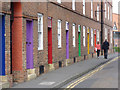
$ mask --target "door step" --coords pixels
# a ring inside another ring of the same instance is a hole
[[[35,69],[28,69],[27,72],[27,79],[28,81],[36,78]]]
[[[6,76],[0,76],[0,88],[9,88],[10,86],[9,82],[8,81],[8,77]]]
[[[9,88],[10,87],[9,82],[0,82],[0,86],[1,90],[3,88]]]

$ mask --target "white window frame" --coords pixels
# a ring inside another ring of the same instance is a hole
[[[99,39],[100,33],[99,35],[99,30],[97,30],[97,41],[101,40]]]
[[[58,48],[59,48],[63,47],[61,45],[61,20],[58,20]]]
[[[75,24],[73,22],[73,47],[75,47]]]
[[[57,0],[57,2],[61,4],[61,0]]]
[[[99,3],[97,6],[97,21],[99,21]]]
[[[75,0],[72,0],[72,9],[75,10]]]
[[[91,28],[91,46],[93,46],[93,41],[94,43],[93,36],[93,28]]]
[[[91,0],[91,18],[93,18],[93,0]]]
[[[105,1],[105,18],[107,18],[107,3]]]
[[[110,17],[110,9],[108,4],[108,20],[110,19],[109,15]]]
[[[85,0],[83,0],[83,15],[85,15]]]
[[[43,15],[39,13],[38,14],[38,50],[43,50]]]
[[[83,44],[84,48],[86,46],[85,43],[86,45],[85,41],[86,43],[85,36],[85,29],[86,29],[84,25],[83,27]]]

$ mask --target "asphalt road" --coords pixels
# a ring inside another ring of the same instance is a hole
[[[71,87],[74,88],[118,88],[118,70],[120,70],[120,67],[118,67],[118,61],[120,61],[120,60],[116,59],[116,60],[106,65],[100,70],[99,70],[90,76],[89,74],[87,77],[85,76],[87,75],[87,74],[71,82],[61,88],[68,88],[66,87],[71,88]],[[87,78],[88,79],[84,79],[85,77]],[[81,78],[83,77],[84,77],[84,78]],[[88,77],[89,76],[91,77]]]

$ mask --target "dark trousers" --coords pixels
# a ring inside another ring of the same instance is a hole
[[[107,59],[108,51],[108,49],[104,49],[104,58]]]
[[[99,57],[100,51],[101,50],[97,50],[97,57]]]

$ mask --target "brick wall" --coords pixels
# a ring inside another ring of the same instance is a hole
[[[44,65],[44,67],[45,73],[49,71],[48,60],[48,28],[47,26],[48,16],[52,17],[52,44],[53,42],[52,50],[53,56],[52,54],[54,66],[55,64],[55,69],[57,69],[59,67],[59,63],[57,62],[61,61],[63,64],[63,66],[65,66],[66,52],[66,34],[65,25],[67,20],[69,23],[69,57],[71,61],[68,62],[73,63],[73,59],[74,57],[78,57],[78,25],[81,25],[81,52],[82,58],[85,54],[87,57],[87,49],[88,51],[87,44],[87,27],[89,27],[90,29],[89,34],[90,40],[89,38],[90,54],[94,53],[94,46],[95,45],[91,46],[91,28],[92,28],[98,30],[99,30],[99,34],[100,36],[101,27],[101,23],[97,21],[96,22],[95,11],[97,8],[97,4],[101,5],[100,4],[100,2],[94,2],[93,4],[94,9],[93,14],[94,18],[92,19],[90,19],[91,15],[90,9],[91,3],[89,2],[86,3],[86,16],[83,16],[82,13],[83,13],[82,8],[82,2],[77,2],[76,5],[76,10],[74,11],[72,11],[72,3],[70,2],[62,2],[62,4],[52,3],[53,2],[45,3],[47,2],[42,3],[38,2],[37,3],[29,2],[25,2],[27,3],[22,3],[22,26],[21,30],[22,38],[21,37],[22,43],[21,41],[22,47],[22,51],[20,55],[22,54],[21,61],[22,59],[22,71],[17,71],[13,72],[14,74],[14,79],[12,80],[19,82],[26,81],[27,77],[26,64],[26,20],[33,20],[33,52],[34,68],[36,68],[36,73],[38,77],[39,75],[39,66]],[[10,74],[10,59],[11,61],[10,54],[10,17],[8,14],[6,17],[6,74]],[[43,14],[43,50],[38,50],[38,28],[37,13],[39,13]],[[61,26],[62,30],[61,34],[62,36],[62,47],[60,48],[58,48],[58,38],[57,33],[58,35],[57,23],[58,19],[62,20]],[[75,23],[75,47],[73,47],[73,39],[72,24]],[[6,11],[10,11],[10,3],[4,3],[3,10]],[[107,20],[105,20],[105,23],[109,25],[104,25],[104,28],[111,30],[111,22]],[[83,44],[83,27],[84,25],[86,29],[85,32],[85,42],[86,44],[84,48]],[[112,44],[110,44],[111,49],[112,48]],[[104,35],[103,33],[103,37],[104,39]],[[100,21],[102,20],[100,19],[99,19]],[[99,16],[101,19],[100,15]],[[103,32],[104,34],[104,29]]]

